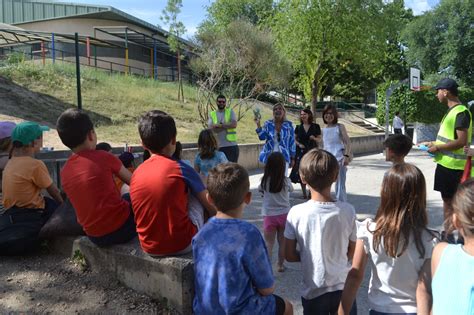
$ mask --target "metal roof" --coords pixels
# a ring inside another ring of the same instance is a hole
[[[122,11],[110,6],[92,5],[62,2],[43,0],[0,0],[0,23],[6,23],[16,25],[20,25],[26,23],[74,17],[81,18],[93,18],[127,22],[139,26],[148,30],[152,33],[167,36],[168,32],[157,26],[142,20]],[[180,38],[183,43],[190,47],[195,47],[192,43],[184,39]]]
[[[43,41],[48,42],[52,41],[53,34],[48,32],[43,32],[23,30],[15,27],[10,27],[6,28],[0,28],[0,47],[10,46],[20,44],[39,42]],[[112,47],[119,48],[120,46],[110,42],[103,40],[86,36],[79,36],[78,40],[80,43],[84,43],[88,42],[92,45],[104,47]],[[75,34],[66,34],[54,33],[54,40],[58,42],[69,43],[75,43]],[[0,23],[0,27],[5,25]]]
[[[170,51],[169,46],[162,38],[148,35],[129,27],[125,26],[110,26],[108,27],[94,27],[95,32],[98,31],[110,35],[114,36],[123,40],[125,44],[132,43],[140,46],[145,48],[152,49],[156,48],[160,52],[167,55],[175,57],[174,53]],[[189,49],[184,49],[182,53],[186,55],[193,54]]]

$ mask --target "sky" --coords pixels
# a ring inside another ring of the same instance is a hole
[[[166,6],[167,0],[154,0],[156,1],[146,0],[71,0],[69,1],[59,1],[64,2],[82,3],[96,5],[104,5],[111,6],[150,23],[161,27],[167,29],[160,19],[163,10]],[[205,19],[206,13],[206,8],[214,1],[210,0],[183,0],[183,6],[178,19],[184,23],[187,30],[185,38],[192,37],[200,23]],[[405,6],[412,9],[416,16],[431,9],[438,4],[440,0],[405,0]]]

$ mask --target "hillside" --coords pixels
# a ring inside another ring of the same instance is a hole
[[[83,109],[90,114],[96,126],[99,141],[107,141],[114,145],[122,145],[126,142],[135,145],[140,143],[137,127],[137,120],[140,115],[151,109],[160,109],[172,115],[176,120],[178,131],[178,140],[185,142],[195,142],[202,127],[198,119],[199,115],[197,111],[197,88],[185,84],[184,91],[186,100],[183,104],[177,100],[177,85],[173,83],[155,81],[147,79],[106,73],[92,69],[84,68],[81,70]],[[32,120],[40,122],[54,128],[56,119],[65,108],[76,107],[76,88],[74,67],[67,65],[48,65],[44,66],[26,63],[0,68],[0,119],[5,119],[17,121],[26,120]],[[253,116],[250,111],[239,123],[237,130],[240,143],[258,142],[254,129]],[[64,148],[57,137],[56,133],[53,129],[45,135],[45,146],[51,146],[57,149]],[[261,111],[264,120],[271,117],[271,110],[264,106]]]
[[[91,68],[82,67],[81,74],[83,109],[89,113],[95,125],[99,141],[106,141],[115,146],[123,146],[125,142],[131,145],[139,145],[140,141],[137,128],[138,117],[149,110],[157,109],[163,110],[175,118],[178,129],[178,140],[184,143],[195,143],[202,128],[197,109],[197,88],[190,85],[184,85],[184,93],[186,101],[182,103],[177,100],[177,83],[156,81],[139,77],[111,74]],[[67,108],[76,107],[76,83],[75,68],[71,65],[42,65],[30,63],[19,63],[0,68],[0,120],[10,120],[14,121],[31,120],[50,126],[52,130],[46,133],[44,139],[44,146],[56,149],[65,149],[54,129],[57,118]],[[254,143],[259,141],[256,134],[251,110],[238,122],[237,133],[239,143]],[[367,134],[367,131],[351,124],[345,124],[351,135]],[[263,121],[272,117],[271,106],[260,105]],[[298,116],[288,113],[288,119],[298,124]],[[318,118],[318,123],[323,126],[322,120]]]

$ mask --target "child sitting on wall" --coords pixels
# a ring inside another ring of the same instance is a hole
[[[61,172],[61,179],[63,188],[70,200],[76,212],[78,222],[90,240],[98,246],[107,246],[127,242],[136,236],[136,229],[128,193],[121,198],[112,176],[117,176],[125,183],[130,184],[131,174],[113,154],[96,149],[97,137],[92,123],[87,113],[74,109],[69,109],[62,113],[57,122],[57,130],[62,142],[74,152],[66,163]]]
[[[55,210],[63,201],[60,192],[52,180],[45,163],[34,158],[35,154],[42,148],[42,132],[50,129],[33,122],[22,122],[13,129],[11,136],[13,147],[11,151],[11,158],[7,163],[3,172],[2,188],[4,209],[8,209],[0,217],[0,254],[22,254],[31,250],[38,245],[39,241],[38,235],[42,227],[52,215]],[[42,188],[46,190],[53,199],[41,195]]]
[[[130,193],[136,220],[139,239],[143,250],[151,256],[159,256],[185,254],[191,251],[191,239],[197,232],[198,226],[193,223],[188,212],[188,200],[190,194],[194,195],[207,210],[211,216],[215,213],[214,209],[207,201],[206,196],[207,192],[199,176],[193,168],[180,160],[175,160],[171,157],[175,152],[177,131],[174,119],[163,111],[153,110],[142,116],[139,122],[139,131],[143,147],[151,153],[151,157],[138,167],[133,174],[130,189]],[[203,219],[203,212],[198,215]]]

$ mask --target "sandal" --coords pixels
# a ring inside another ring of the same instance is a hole
[[[279,265],[277,269],[278,272],[284,272],[286,268],[284,265]]]

